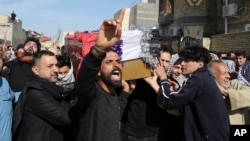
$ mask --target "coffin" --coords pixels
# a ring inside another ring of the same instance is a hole
[[[124,61],[124,63],[122,77],[123,80],[132,80],[136,79],[143,78],[151,76],[151,71],[149,67],[145,64],[141,58],[136,58],[138,59],[135,59]]]

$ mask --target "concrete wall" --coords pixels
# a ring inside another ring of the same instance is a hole
[[[137,6],[137,23],[135,24],[140,25],[144,25],[150,27],[151,27],[158,24],[159,7],[159,0],[157,0],[156,3],[138,3]]]
[[[238,6],[238,11],[235,15],[228,17],[227,16],[228,26],[228,33],[237,33],[244,32],[245,30],[245,26],[246,24],[250,24],[250,1],[248,0],[230,0],[229,3],[236,3]]]
[[[151,27],[157,25],[158,25],[159,6],[159,0],[155,0],[157,1],[154,3],[140,3],[140,2],[136,4],[136,5],[132,7],[130,13],[130,17],[129,22],[130,26],[133,25],[140,26],[144,25],[143,26]]]
[[[4,15],[0,15],[0,23],[6,23],[10,22],[10,18],[8,16]]]
[[[250,32],[240,32],[242,33],[226,34],[216,35],[212,36],[212,38],[210,50],[219,51],[227,51],[225,52],[232,50],[245,50],[249,56],[250,54]]]
[[[222,3],[217,0],[203,0],[200,4],[199,6],[191,6],[184,0],[175,0],[173,6],[174,4],[174,13],[173,11],[174,17],[173,22],[167,25],[165,25],[169,27],[167,32],[170,33],[169,28],[177,26],[182,28],[184,32],[184,36],[190,36],[194,38],[197,38],[208,37],[217,33],[221,33],[223,29],[223,20],[221,16],[221,9]],[[189,32],[200,32],[201,33],[196,35]]]

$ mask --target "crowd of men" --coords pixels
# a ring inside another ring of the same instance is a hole
[[[57,54],[47,50],[42,50],[39,40],[35,38],[29,38],[17,47],[14,53],[12,45],[5,47],[5,42],[0,43],[1,50],[0,67],[0,140],[7,141],[102,141],[164,141],[168,140],[179,141],[202,141],[206,140],[217,141],[229,141],[230,125],[241,125],[250,124],[250,116],[249,112],[250,102],[250,63],[247,59],[247,54],[243,51],[228,52],[227,57],[224,53],[217,54],[199,46],[184,47],[178,54],[173,52],[172,48],[164,46],[159,47],[159,54],[155,57],[158,61],[157,65],[151,69],[152,76],[128,81],[122,80],[122,66],[121,59],[117,52],[111,48],[121,39],[122,31],[121,25],[126,10],[122,7],[119,18],[106,20],[100,27],[95,44],[84,58],[76,76],[71,60],[66,53]]]

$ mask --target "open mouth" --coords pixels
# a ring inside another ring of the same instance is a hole
[[[121,71],[118,69],[116,69],[112,71],[111,74],[112,78],[115,80],[120,80],[121,76]]]
[[[27,52],[33,52],[33,49],[28,49]]]

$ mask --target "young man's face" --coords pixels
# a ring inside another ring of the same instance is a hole
[[[236,58],[236,62],[239,66],[240,68],[246,61],[246,57],[242,56],[237,56]]]
[[[188,75],[192,74],[198,69],[202,67],[203,67],[204,63],[203,65],[203,62],[199,62],[188,60],[183,60],[181,64],[182,68],[181,71],[182,69],[182,74],[184,74]]]
[[[70,69],[69,66],[66,65],[60,68],[59,69],[59,75],[63,76],[64,77],[68,74]]]
[[[121,68],[122,68],[120,59],[119,55],[116,52],[110,51],[106,53],[106,57],[105,58],[102,62],[99,75],[100,75],[100,78],[105,84],[116,88],[121,86],[122,75]]]
[[[173,65],[171,74],[173,78],[176,78],[182,74],[181,64],[175,64],[177,65]]]
[[[219,85],[225,88],[228,88],[230,85],[230,77],[228,68],[225,64],[221,63],[215,63],[217,64],[213,64],[213,66],[212,66],[215,71],[215,76],[214,76],[216,81],[217,81]]]
[[[171,58],[171,54],[168,52],[166,52],[160,51],[160,59],[159,59],[162,66],[163,64],[164,69],[167,70],[168,69]]]

